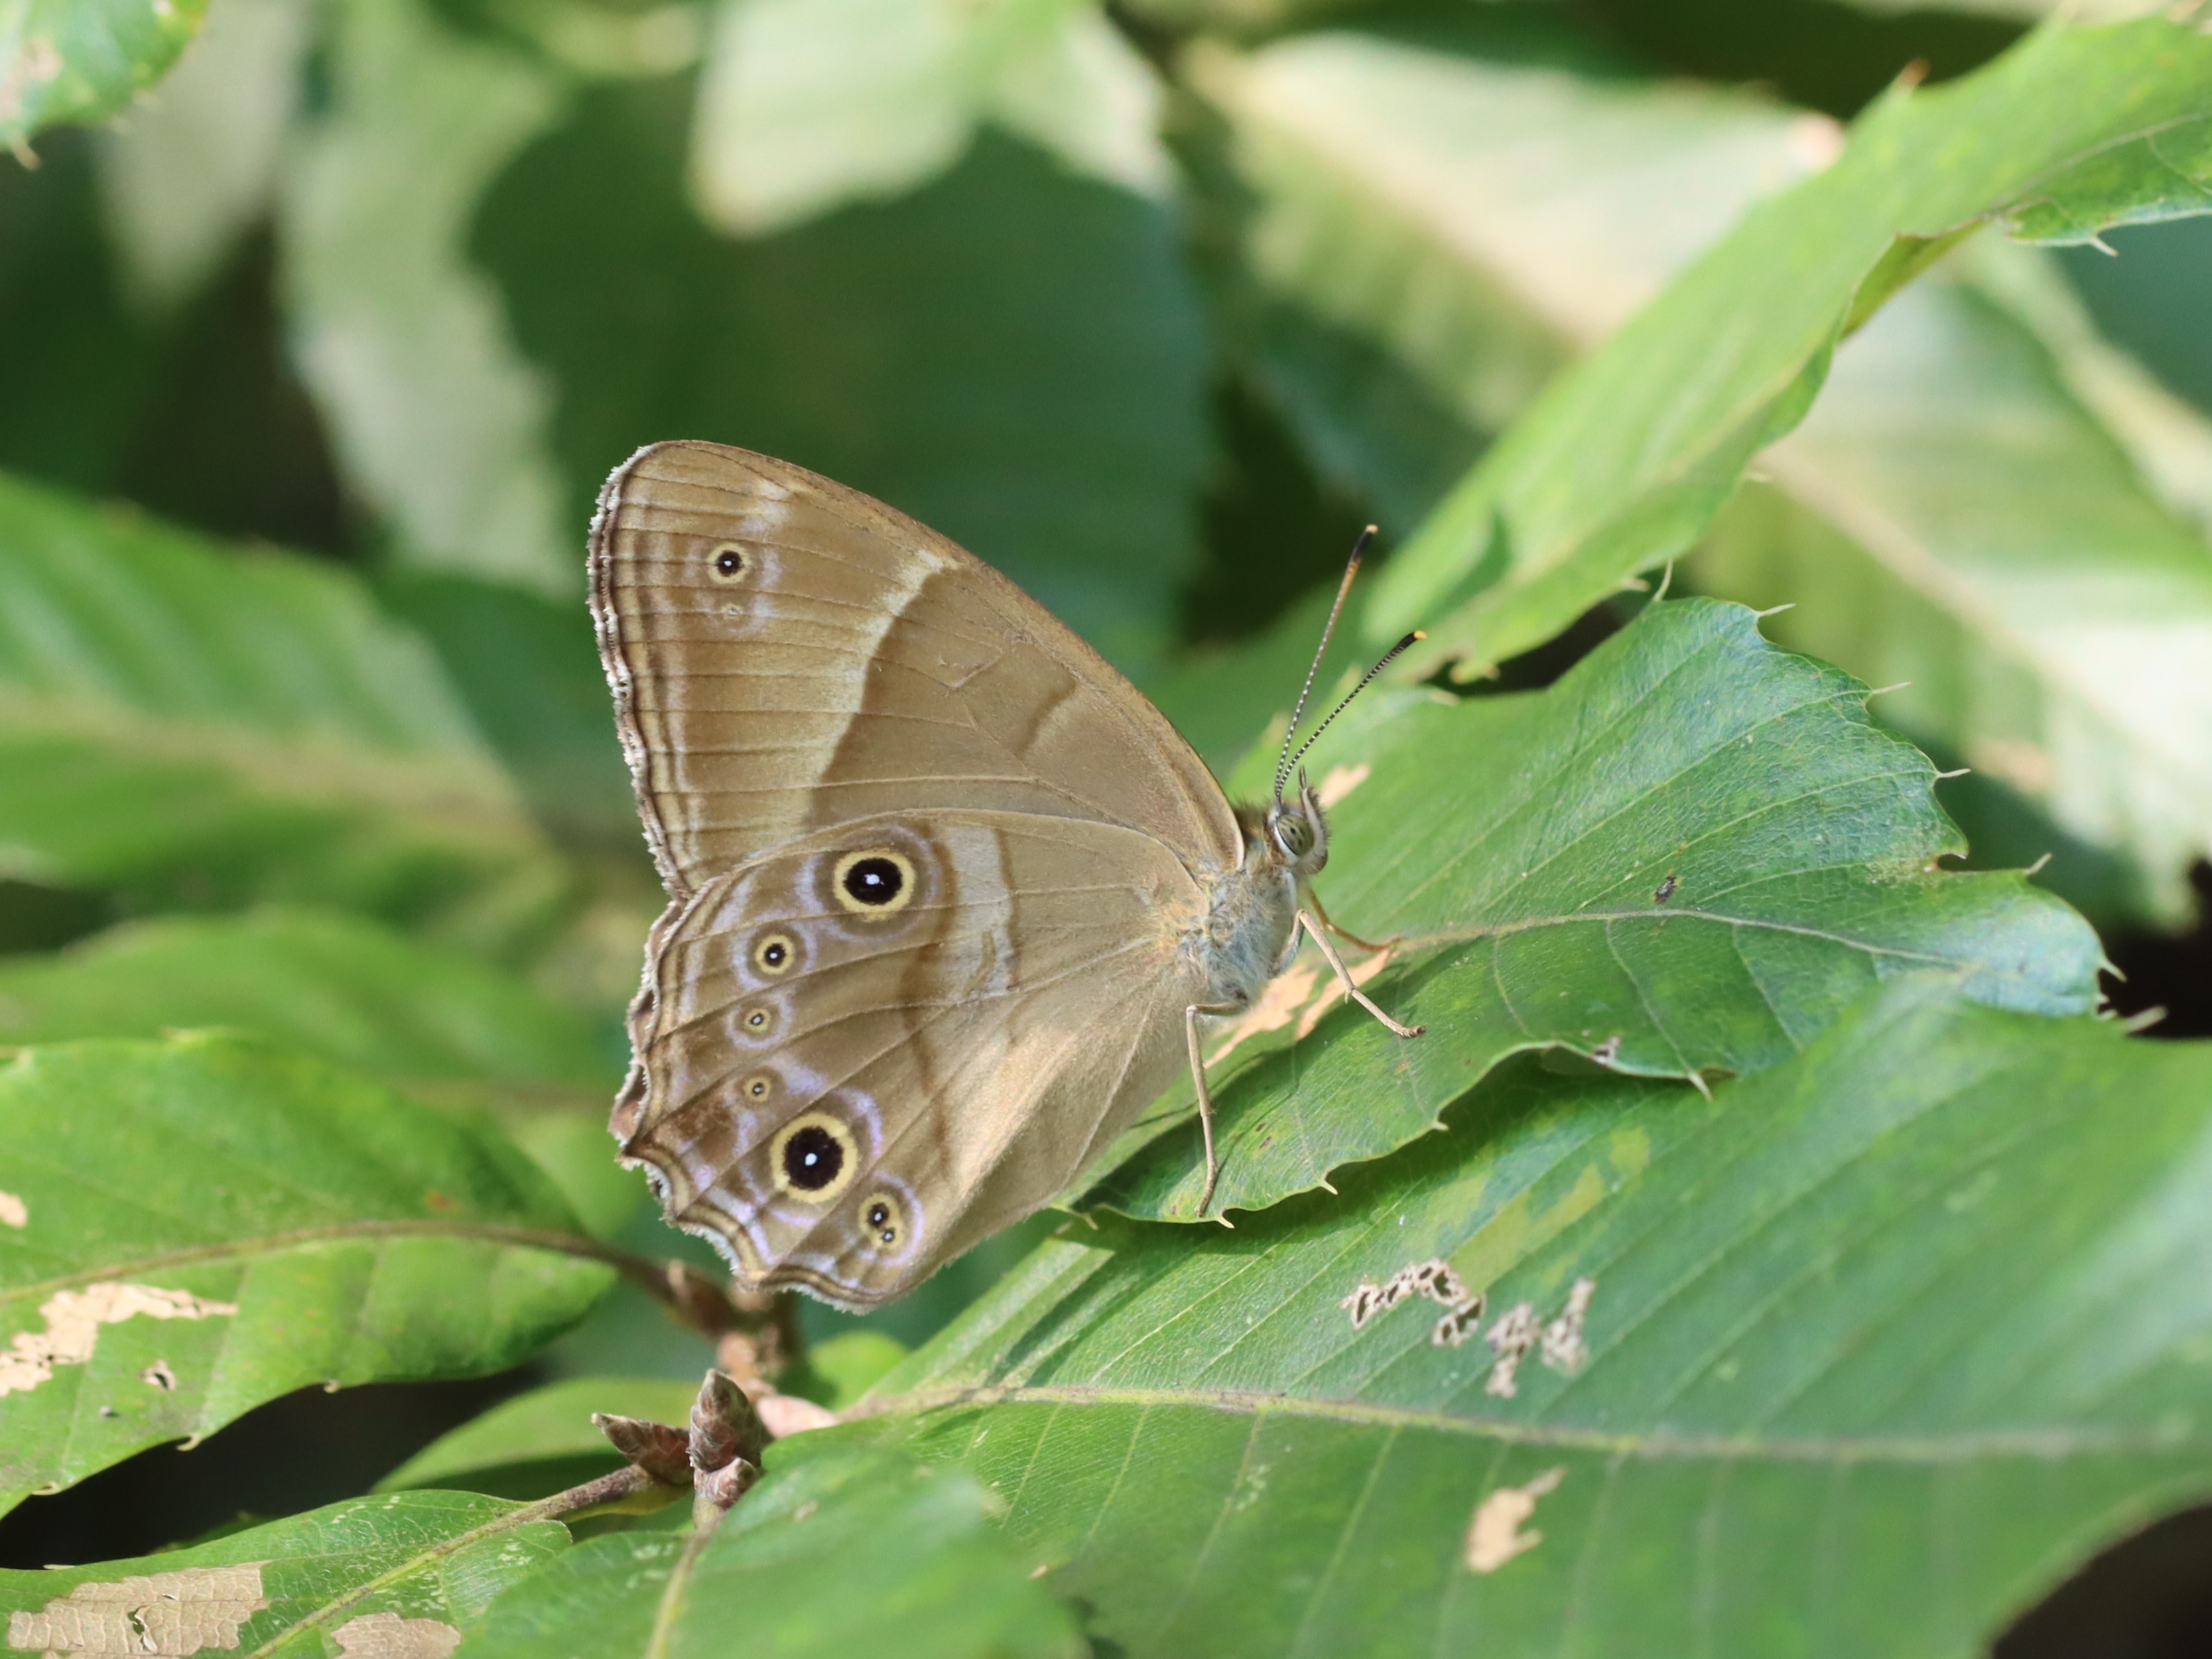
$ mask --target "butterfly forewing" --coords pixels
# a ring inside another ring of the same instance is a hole
[[[593,528],[592,611],[647,828],[672,893],[682,895],[751,855],[813,828],[935,806],[1016,811],[1124,824],[1155,836],[1193,868],[1233,866],[1243,845],[1233,816],[1204,765],[1160,714],[1101,658],[1020,590],[946,539],[863,495],[786,463],[717,445],[664,443],[640,453],[610,480]]]

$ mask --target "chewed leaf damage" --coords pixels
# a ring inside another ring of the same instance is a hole
[[[138,1316],[166,1320],[234,1316],[240,1310],[235,1304],[204,1299],[181,1291],[118,1281],[106,1281],[56,1293],[40,1307],[44,1329],[16,1333],[6,1351],[0,1352],[0,1396],[32,1390],[51,1379],[56,1365],[83,1364],[92,1357],[101,1327]]]
[[[52,1655],[145,1655],[176,1659],[210,1650],[235,1650],[246,1620],[270,1604],[263,1592],[262,1562],[128,1577],[116,1582],[82,1583],[35,1611],[20,1610],[9,1614],[8,1648]]]

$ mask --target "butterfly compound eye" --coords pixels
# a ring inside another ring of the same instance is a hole
[[[715,580],[724,582],[734,581],[744,574],[745,560],[743,550],[733,544],[725,544],[715,548],[710,556],[710,569]]]
[[[831,883],[836,901],[848,912],[864,916],[880,917],[896,913],[911,902],[915,886],[915,866],[904,854],[892,848],[879,848],[847,854],[837,861]]]

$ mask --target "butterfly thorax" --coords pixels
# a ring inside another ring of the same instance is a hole
[[[1298,800],[1264,810],[1239,807],[1237,813],[1244,834],[1244,856],[1239,866],[1223,874],[1212,886],[1206,916],[1193,943],[1214,1002],[1249,1006],[1270,980],[1287,968],[1296,953],[1299,885],[1326,862],[1326,829],[1318,804],[1304,790]]]

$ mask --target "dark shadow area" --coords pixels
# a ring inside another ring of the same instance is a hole
[[[119,908],[112,895],[83,890],[57,888],[25,881],[0,878],[0,956],[57,950],[110,926],[119,918]]]
[[[0,379],[11,394],[0,405],[0,469],[97,496],[119,496],[206,532],[342,555],[356,550],[356,536],[319,419],[289,362],[278,311],[275,239],[265,224],[246,236],[203,291],[166,315],[131,302],[102,218],[90,131],[65,128],[41,136],[36,170],[0,159]]]
[[[286,353],[277,303],[277,257],[273,233],[265,224],[248,235],[208,289],[190,302],[173,324],[160,369],[123,456],[115,483],[118,492],[155,512],[219,535],[342,556],[355,550],[357,541],[319,419]]]
[[[2197,1659],[2212,1650],[2212,1508],[2199,1508],[2162,1520],[2101,1553],[2015,1623],[1993,1646],[1992,1659]]]
[[[297,1391],[254,1410],[188,1452],[174,1445],[154,1448],[50,1497],[30,1498],[0,1521],[0,1567],[23,1569],[130,1558],[194,1539],[249,1516],[259,1520],[285,1516],[361,1494],[422,1446],[534,1382],[534,1372],[520,1370],[472,1381],[367,1385],[331,1393],[315,1387]]]
[[[1666,71],[1716,81],[1749,83],[1771,90],[1785,100],[1849,119],[1912,64],[1924,65],[1928,81],[1938,82],[1968,73],[2006,49],[2022,34],[2022,25],[2011,20],[1936,10],[1882,13],[1831,0],[1575,0],[1575,14]]]
[[[1368,515],[1364,507],[1331,489],[1313,470],[1292,433],[1266,402],[1239,378],[1218,382],[1212,395],[1218,459],[1200,507],[1206,562],[1184,589],[1182,603],[1182,637],[1192,644],[1227,643],[1262,632],[1311,590],[1334,583]]]
[[[2198,903],[2196,926],[2177,935],[2134,928],[2106,928],[2103,933],[2106,953],[2118,973],[2103,975],[2105,992],[2113,1009],[2126,1018],[2162,1007],[2166,1018],[2146,1030],[2150,1036],[2174,1038],[2212,1036],[2212,865],[2200,860],[2190,872]],[[2212,1556],[2207,1557],[2205,1577],[2212,1586]]]

